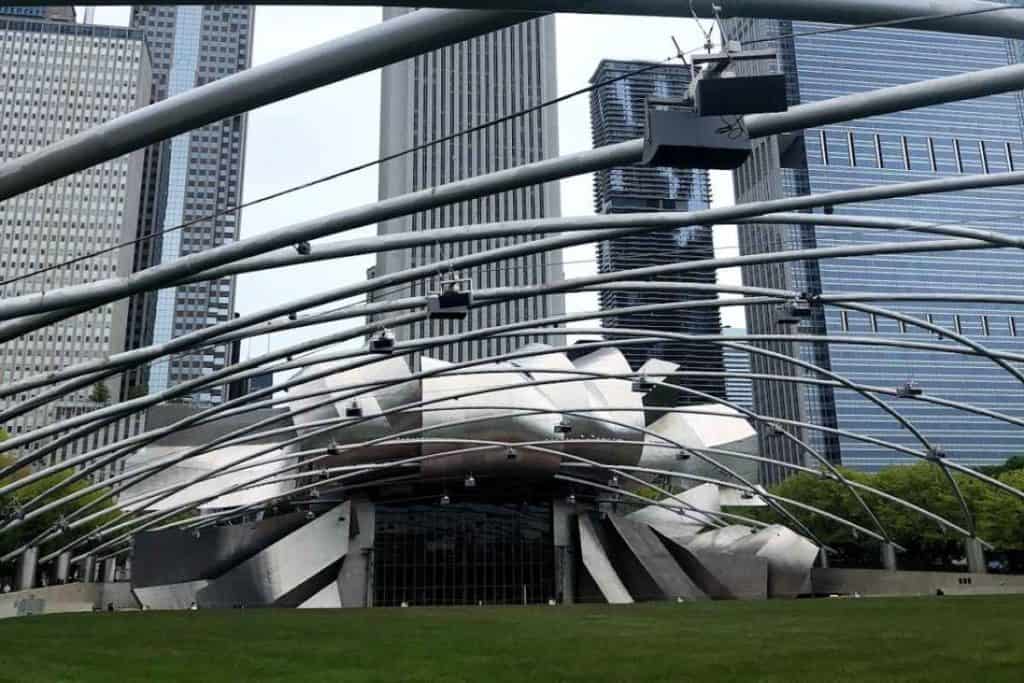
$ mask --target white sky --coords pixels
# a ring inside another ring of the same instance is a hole
[[[244,190],[245,201],[377,158],[379,150],[379,71],[354,78],[256,110],[250,114]],[[685,51],[703,45],[703,36],[693,20],[562,14],[557,16],[558,50],[558,92],[563,93],[584,87],[602,58],[658,60],[674,55],[673,34]],[[255,22],[254,65],[263,63],[379,22],[382,14],[379,7],[258,7]],[[373,168],[245,210],[242,219],[242,238],[303,220],[377,200],[377,170]],[[236,309],[244,313],[363,279],[373,256],[239,276]],[[587,94],[559,105],[561,154],[592,148]],[[562,215],[592,215],[591,175],[562,181]],[[302,341],[328,332],[327,326],[283,333],[252,342],[252,354]],[[577,277],[595,272],[593,245],[586,245],[565,250],[566,277]],[[715,206],[733,203],[731,176],[724,172],[712,172]],[[96,9],[96,23],[126,25],[129,17],[129,7],[101,7]],[[715,236],[717,254],[724,256],[736,254],[736,236],[733,227],[718,227]],[[571,311],[597,309],[596,294],[569,294],[566,307]],[[723,323],[743,327],[742,311],[728,308],[723,309]],[[344,234],[346,238],[374,235],[375,225]],[[719,282],[739,283],[737,271],[720,272]]]

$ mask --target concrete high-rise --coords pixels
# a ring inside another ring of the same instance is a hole
[[[1024,142],[1019,93],[1011,93],[808,129],[800,134],[755,141],[752,159],[735,173],[737,200],[742,202],[968,174],[995,173],[1024,169]],[[1017,58],[1011,45],[1000,39],[889,28],[862,29],[838,34],[803,35],[822,25],[772,20],[731,20],[726,29],[731,38],[747,41],[780,35],[778,63],[759,68],[781,69],[787,76],[790,106],[884,87],[1006,65]],[[1020,294],[1024,277],[1024,261],[1007,249],[935,254],[848,258],[744,268],[744,284],[827,295],[849,292]],[[1024,418],[1024,389],[1016,379],[987,360],[936,352],[843,344],[770,344],[771,349],[815,363],[860,384],[893,388],[913,380],[928,394]],[[854,392],[838,388],[759,380],[754,383],[757,412],[863,434],[919,450],[922,444],[881,409]],[[997,464],[1021,451],[1018,428],[1006,422],[906,399],[895,407],[951,458],[970,466]],[[1018,213],[1024,190],[1007,187],[838,207],[835,212],[977,225],[1015,235],[1024,234]],[[883,305],[978,339],[990,349],[1024,353],[1024,310],[1009,305],[942,302],[902,303]],[[777,225],[740,228],[740,247],[743,254],[906,240],[907,234],[886,231]],[[839,338],[849,336],[936,343],[936,334],[880,316],[833,306],[815,306],[799,332]],[[845,435],[806,429],[800,435],[835,462],[864,470],[917,461],[911,456]],[[762,438],[764,450],[773,459],[800,463],[804,456],[784,439]],[[752,366],[757,373],[815,376],[784,361],[755,357]],[[748,310],[748,328],[753,334],[779,332],[768,306]],[[767,467],[768,481],[786,476],[784,468]]]
[[[592,132],[595,148],[644,137],[648,98],[683,98],[691,81],[688,67],[667,64],[651,70],[652,62],[602,60],[591,80],[592,85],[641,71],[632,76],[595,89],[591,95]],[[701,169],[647,168],[638,166],[608,169],[595,174],[594,195],[596,213],[613,214],[659,211],[685,211],[709,208],[711,191],[708,171]],[[601,241],[597,247],[598,268],[600,273],[714,258],[712,231],[710,226],[686,226],[678,229]],[[622,347],[634,371],[653,358],[675,363],[684,371],[723,372],[722,349],[714,343],[666,340],[651,345]],[[722,329],[717,306],[638,314],[613,315],[603,318],[603,326],[713,335]],[[713,292],[665,292],[606,290],[600,296],[602,310],[650,304],[717,299]],[[680,385],[725,399],[725,384],[721,375],[673,380]],[[682,273],[659,280],[672,282],[714,285],[717,273],[708,270]],[[707,403],[707,398],[679,393],[671,399],[679,404]]]
[[[33,18],[75,23],[76,17],[74,6],[56,5],[58,6],[0,6],[0,15],[9,15],[27,18]]]
[[[118,27],[67,24],[28,18],[0,17],[0,162],[11,160],[148,104],[151,79],[149,54],[141,31]],[[44,272],[39,270],[132,239],[137,228],[144,154],[140,151],[114,159],[0,203],[0,279],[11,282],[2,288],[7,297],[131,274],[133,250],[130,246],[73,265]],[[125,349],[127,302],[119,301],[91,310],[0,345],[0,385],[84,361],[96,360]],[[120,383],[112,379],[102,386],[81,390],[47,406],[8,421],[2,428],[16,434],[95,409],[104,396],[116,397]],[[27,392],[0,401],[0,409],[15,405],[39,392]]]
[[[537,105],[556,96],[555,17],[546,16],[385,67],[382,77],[381,126],[381,156],[387,156]],[[381,164],[379,197],[386,198],[557,156],[558,152],[557,110],[552,106]],[[556,182],[489,196],[381,223],[377,229],[381,235],[491,222],[560,216],[560,193]],[[478,308],[464,321],[426,322],[395,331],[399,339],[416,338],[562,314],[565,297],[557,294]],[[471,279],[475,288],[519,287],[560,280],[563,276],[560,252],[516,258],[451,275]],[[380,254],[374,271],[378,277],[452,257],[538,238],[533,236],[473,241],[448,246],[434,245]],[[509,351],[535,339],[522,337],[509,337],[457,344],[431,351],[429,355],[451,361],[463,361]],[[437,290],[445,272],[401,288],[375,294],[374,301],[424,295]],[[385,21],[411,10],[384,8]]]
[[[241,202],[247,123],[244,113],[186,133],[147,149],[138,237],[142,237],[187,223],[188,227],[140,242],[135,259],[136,271],[238,240],[240,229],[240,212],[230,210]],[[251,67],[254,7],[243,5],[139,5],[132,8],[131,26],[143,31],[153,56],[153,101],[159,101]],[[231,319],[234,313],[234,277],[166,289],[133,299],[128,341],[133,348],[157,343]],[[223,344],[153,363],[147,372],[128,378],[128,393],[156,392],[225,367],[230,350]],[[196,403],[209,404],[222,402],[226,389],[215,386],[193,397]],[[213,219],[207,217],[226,210],[230,211]]]

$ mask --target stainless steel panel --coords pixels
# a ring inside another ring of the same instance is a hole
[[[222,607],[240,604],[252,606],[270,606],[332,567],[340,564],[349,547],[350,503],[346,502],[323,514],[216,579],[198,593],[199,606],[215,606]]]
[[[579,525],[580,549],[582,562],[587,571],[593,579],[606,601],[611,604],[633,604],[633,599],[612,565],[610,560],[589,516],[585,514],[578,515]]]

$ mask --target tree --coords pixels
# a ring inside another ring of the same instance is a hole
[[[979,471],[991,477],[998,477],[1005,473],[1024,469],[1024,455],[1018,455],[1007,459],[1002,465],[985,467],[979,468]]]
[[[895,542],[908,550],[900,556],[901,567],[931,569],[950,566],[965,556],[962,535],[913,510],[863,490],[861,494]],[[848,479],[865,484],[938,515],[966,529],[967,523],[962,507],[944,473],[932,463],[893,467],[871,474],[841,470]],[[1003,551],[1024,550],[1024,500],[973,477],[955,474],[954,479],[966,500],[979,536]],[[865,528],[875,530],[874,523],[848,490],[838,481],[800,473],[771,488],[773,494],[816,507],[841,516]],[[790,511],[825,543],[839,551],[833,559],[841,566],[877,566],[879,559],[877,542],[821,515],[789,506]],[[998,475],[998,480],[1024,491],[1024,468],[1011,468]],[[773,511],[764,509],[756,516],[766,522],[789,523]]]
[[[107,511],[82,527],[66,532],[43,545],[43,552],[49,552],[71,541],[87,536],[100,526],[114,517],[118,511],[110,500],[103,500],[108,493],[108,489],[101,489],[84,495],[55,510],[48,512],[7,531],[0,532],[0,555],[18,549],[47,529],[58,524],[62,518],[85,506],[95,504],[90,511]],[[8,521],[17,517],[26,504],[72,476],[72,472],[62,472],[45,477],[14,492],[0,496],[0,525]],[[79,481],[70,484],[65,488],[43,497],[40,502],[46,503],[79,491],[89,486],[89,482]],[[0,487],[28,476],[29,471],[26,467],[0,480]],[[5,469],[17,460],[15,456],[0,456],[0,468]],[[0,430],[0,441],[7,439],[7,434]]]
[[[93,385],[90,400],[96,403],[105,404],[110,400],[110,393],[107,386],[104,382],[100,381]]]

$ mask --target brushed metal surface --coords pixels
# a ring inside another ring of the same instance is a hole
[[[611,604],[632,604],[634,600],[614,568],[598,535],[590,516],[585,514],[579,514],[578,519],[581,558],[583,565],[594,581],[606,601]]]
[[[269,546],[256,555],[212,581],[196,595],[201,606],[228,607],[238,604],[250,606],[269,606],[334,566],[339,566],[349,547],[350,503],[345,502],[333,508]]]

